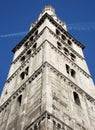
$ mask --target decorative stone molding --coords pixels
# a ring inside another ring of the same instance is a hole
[[[84,92],[86,96],[89,101],[95,102],[95,99],[93,97],[86,93],[86,92],[73,82],[67,77],[60,72],[50,64],[47,62],[46,61],[46,66],[54,73],[60,78],[63,80],[65,81],[63,82],[67,82],[69,85],[71,87],[77,91],[79,93],[83,95]]]
[[[59,129],[60,127],[60,129],[65,128],[69,130],[73,130],[73,128],[69,127],[65,122],[60,120],[56,117],[50,113],[46,111],[44,113],[33,122],[30,122],[32,123],[28,126],[24,127],[24,130],[31,130],[29,129],[34,130],[34,129],[36,125],[39,129],[40,128],[41,122],[45,120],[45,118],[48,122],[49,120],[54,126],[55,124],[55,127]],[[69,117],[71,119],[68,115],[64,114],[64,116]]]
[[[76,63],[72,62],[72,60],[71,60],[63,53],[54,46],[54,45],[47,40],[45,40],[31,55],[29,55],[28,59],[26,59],[26,61],[23,62],[23,64],[27,62],[27,60],[28,60],[31,58],[29,57],[34,57],[41,49],[43,45],[45,42],[46,41],[48,41],[48,43],[50,43],[52,49],[53,49],[58,53],[61,55],[64,55],[64,57],[68,62],[69,60],[69,64],[70,63],[75,67],[77,67],[78,71],[79,69],[81,73],[82,72],[87,78],[92,77],[90,75],[86,73],[83,69],[79,67]],[[34,42],[42,35],[45,30],[46,29],[47,29],[53,34],[55,35],[53,36],[57,36],[53,33],[55,32],[53,32],[47,27],[46,27],[40,32],[42,33],[38,33],[40,34],[35,38],[37,39],[34,39],[33,43]],[[14,72],[15,73],[11,75],[6,82],[10,82],[12,79],[13,78],[18,74],[16,72],[22,67],[20,67]],[[16,59],[17,60],[12,62],[16,62],[20,57],[21,59],[21,57],[23,54],[24,53],[29,49],[30,45],[29,46],[29,47],[22,52]],[[59,38],[58,35],[57,37]],[[22,65],[21,64],[21,66],[22,66]]]
[[[55,47],[52,43],[47,40],[47,41],[50,45],[51,49],[53,49],[58,53],[61,55],[63,55],[65,59],[66,60],[79,70],[81,72],[88,78],[91,77],[90,75],[77,65],[76,63],[72,62],[73,61],[69,58],[62,52]]]
[[[81,95],[81,93],[85,93],[87,99],[91,102],[95,102],[95,99],[88,94],[78,86],[69,79],[55,68],[50,64],[47,62],[43,63],[29,78],[20,86],[19,87],[13,94],[12,96],[8,98],[6,102],[0,106],[0,112],[6,108],[7,106],[8,105],[9,105],[11,101],[12,101],[18,96],[22,93],[25,88],[26,86],[27,88],[27,84],[31,83],[35,78],[37,78],[38,75],[41,74],[45,67],[47,67],[61,79],[65,82],[67,82],[71,88],[72,86],[73,88],[74,89],[80,93]]]
[[[14,63],[15,64],[23,55],[23,54],[27,53],[25,52],[29,50],[27,49],[32,49],[33,44],[36,42],[39,37],[43,34],[47,27],[47,25],[37,36],[32,40],[34,41],[28,41],[31,43],[26,47],[25,48],[20,54],[12,63],[13,64]],[[32,34],[28,37],[30,38]],[[28,38],[28,40],[29,40],[29,39]],[[23,44],[24,44],[24,43],[23,42]]]
[[[22,65],[21,63],[21,65],[11,76],[7,79],[6,83],[8,83],[17,75],[18,71],[23,69],[27,64],[27,62],[28,64],[30,59],[32,56],[32,58],[40,52],[45,41],[30,55],[29,56],[23,63]]]
[[[25,88],[26,86],[27,88],[27,84],[31,83],[35,78],[37,78],[38,75],[42,73],[42,71],[45,66],[44,63],[42,66],[38,68],[39,69],[35,71],[24,83],[20,86],[19,87],[13,94],[12,96],[8,98],[6,102],[0,106],[0,113],[3,109],[4,111],[4,109],[7,105],[21,94]]]
[[[73,42],[82,48],[84,48],[84,45],[82,44],[78,41],[72,36],[71,37],[71,33],[70,35],[67,31],[65,31],[63,27],[62,29],[62,26],[57,23],[48,13],[45,13],[41,18],[40,20],[35,20],[37,21],[33,24],[33,28],[31,30],[24,38],[12,51],[14,52],[21,47],[24,42],[27,41],[27,40],[34,31],[38,28],[39,28],[39,26],[43,23],[46,18],[47,18],[51,21],[49,22],[52,22],[53,26],[54,25],[67,36],[68,36],[69,39],[72,39],[72,41],[75,41]]]
[[[70,50],[77,56],[83,60],[84,58],[78,53],[70,46],[66,43],[65,42],[64,40],[63,40],[58,36],[50,29],[48,27],[49,32],[55,37],[62,43],[66,46],[64,47],[68,47],[69,49]]]

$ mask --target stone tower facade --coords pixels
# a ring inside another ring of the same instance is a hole
[[[90,74],[83,54],[84,45],[82,44],[71,35],[67,31],[66,24],[57,18],[55,11],[51,6],[46,6],[42,12],[35,23],[30,26],[30,31],[23,39],[13,50],[14,56],[10,69],[7,80],[4,87],[1,97],[0,104],[0,130],[95,130],[95,90],[94,86],[93,81]]]

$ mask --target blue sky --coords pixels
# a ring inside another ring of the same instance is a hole
[[[95,83],[95,63],[94,59],[95,53],[95,0],[26,0],[8,0],[10,1],[4,0],[0,0],[0,94],[4,84],[4,83],[6,80],[7,76],[11,63],[13,57],[13,53],[11,51],[14,47],[17,43],[18,44],[21,39],[25,36],[26,32],[28,32],[30,24],[34,22],[38,17],[45,5],[50,5],[55,8],[57,16],[63,21],[65,21],[68,27],[68,32],[70,33],[77,39],[87,47],[84,50],[84,54],[89,68],[94,81]],[[25,32],[22,34],[20,36],[20,32]],[[14,34],[17,33],[16,35]]]

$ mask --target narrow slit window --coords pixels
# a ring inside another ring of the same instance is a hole
[[[59,35],[60,35],[60,31],[56,29],[56,34]]]
[[[22,101],[22,95],[20,95],[17,100],[20,108]]]
[[[70,69],[70,68],[66,63],[66,71],[69,75]]]
[[[20,75],[21,79],[23,80],[25,77],[25,72],[22,72]]]
[[[26,77],[28,74],[29,68],[28,66],[25,70]]]
[[[77,105],[80,105],[80,101],[79,96],[76,92],[73,92],[74,100]]]

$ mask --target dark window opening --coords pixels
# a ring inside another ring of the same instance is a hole
[[[19,104],[20,107],[21,105],[22,99],[22,95],[20,95],[17,100]]]
[[[53,119],[53,124],[56,125],[56,123]]]
[[[62,33],[62,36],[61,36],[63,40],[66,40],[66,38]]]
[[[80,101],[79,96],[76,92],[73,92],[74,100],[77,105],[80,105]]]
[[[71,54],[71,58],[74,62],[76,58],[76,56],[75,55],[71,53],[70,56]]]
[[[72,69],[71,70],[71,75],[74,79],[75,77],[76,72]]]
[[[26,48],[29,44],[29,41],[27,41],[24,45]]]
[[[57,42],[57,45],[58,49],[62,49],[62,47],[61,43]]]
[[[28,75],[29,67],[27,67],[20,75],[20,76],[22,80]]]
[[[6,95],[9,93],[6,91],[5,94]]]
[[[20,75],[21,79],[23,80],[25,76],[25,72],[22,72]]]
[[[37,44],[36,42],[33,46],[33,49],[36,49],[37,45]]]
[[[22,56],[21,59],[21,61],[25,61],[25,56]]]
[[[50,119],[50,115],[47,115],[47,118]]]
[[[69,55],[69,53],[68,49],[64,47],[64,53],[67,55]]]
[[[66,71],[69,75],[70,69],[70,68],[66,63]]]
[[[31,54],[31,50],[28,50],[27,53],[27,55],[30,55]]]
[[[56,34],[59,35],[60,35],[60,31],[56,29]]]
[[[30,39],[31,42],[33,40],[33,36],[31,36]]]
[[[34,130],[37,130],[38,126],[37,128],[37,125],[34,125]]]
[[[38,29],[35,33],[36,36],[38,33]]]
[[[28,66],[25,70],[25,74],[28,75],[29,68]]]
[[[68,41],[68,44],[71,45],[72,45],[72,43],[69,39]]]
[[[61,128],[61,124],[57,123],[59,124],[57,124],[58,128]]]

